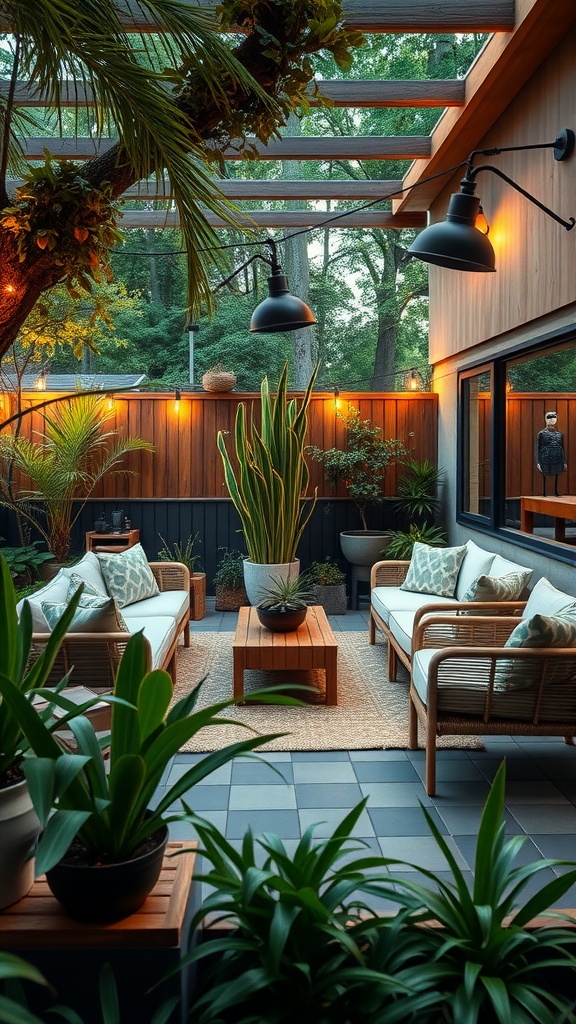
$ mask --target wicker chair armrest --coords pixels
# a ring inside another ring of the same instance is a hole
[[[415,612],[413,630],[415,632],[423,617],[431,614],[452,615],[460,615],[464,612],[471,616],[476,612],[484,616],[490,611],[495,615],[520,617],[521,612],[525,606],[526,602],[459,602],[452,605],[436,602],[424,605]]]
[[[409,560],[383,560],[376,563],[372,566],[370,580],[370,587],[381,586],[398,586],[405,580],[410,562]]]
[[[412,644],[412,654],[422,648],[456,648],[503,647],[513,630],[521,620],[518,616],[487,615],[469,616],[460,616],[445,612],[441,614],[424,614],[414,628]]]
[[[113,687],[121,657],[132,635],[130,632],[86,633],[73,632],[66,634],[61,644],[48,680],[48,686],[54,686],[72,669],[69,685],[82,685],[99,692]],[[38,657],[50,637],[50,633],[33,633],[32,640],[31,662]],[[146,672],[152,669],[152,653],[149,641],[144,636],[146,665]]]
[[[439,669],[448,663],[458,661],[462,663],[469,661],[476,663],[482,658],[490,659],[495,672],[499,661],[521,661],[525,659],[530,659],[544,662],[549,659],[571,660],[576,663],[576,647],[566,648],[552,647],[538,648],[520,647],[522,648],[504,647],[480,646],[473,648],[462,646],[455,646],[440,650],[431,658],[428,670],[428,687],[432,686],[437,690]]]
[[[156,579],[160,591],[179,590],[184,590],[189,591],[190,587],[190,571],[183,563],[162,561],[150,562],[149,565]]]

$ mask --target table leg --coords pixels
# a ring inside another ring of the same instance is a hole
[[[565,541],[565,519],[562,517],[554,517],[554,536],[556,541]]]
[[[521,530],[524,532],[533,533],[534,523],[534,513],[525,509],[521,508]]]
[[[243,652],[240,650],[234,649],[233,656],[233,695],[235,699],[239,698],[243,696],[243,677],[245,665],[244,664]]]
[[[326,699],[326,706],[337,706],[337,647],[332,648],[327,648],[325,654]]]

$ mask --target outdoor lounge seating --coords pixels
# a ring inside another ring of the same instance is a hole
[[[176,682],[176,653],[181,634],[187,647],[190,643],[189,611],[190,607],[189,569],[181,563],[161,562],[146,563],[151,574],[152,585],[149,591],[152,595],[122,606],[118,615],[118,605],[111,600],[98,557],[89,551],[75,566],[61,569],[57,576],[29,599],[32,611],[34,647],[39,653],[48,639],[50,626],[44,613],[51,605],[61,613],[70,595],[71,580],[84,582],[87,594],[109,600],[113,606],[111,613],[104,607],[104,617],[87,618],[83,630],[81,621],[66,635],[49,681],[55,683],[72,668],[71,685],[81,685],[100,692],[112,689],[121,656],[132,634],[142,629],[146,643],[148,669],[159,668],[167,669]],[[123,555],[114,554],[105,557],[119,560]]]
[[[377,627],[384,634],[388,642],[388,678],[396,681],[398,660],[410,671],[412,644],[416,629],[423,616],[429,613],[447,612],[451,609],[462,613],[515,615],[522,611],[532,570],[479,547],[470,540],[463,548],[450,550],[462,552],[459,565],[454,566],[455,577],[451,596],[443,596],[437,592],[406,589],[406,581],[411,562],[403,560],[378,561],[371,569],[371,602],[369,624],[369,642],[374,645]],[[481,595],[491,592],[506,591],[505,580],[512,580],[512,586],[516,588],[516,595],[513,600],[498,599],[482,600]],[[430,588],[442,589],[437,583],[431,581]],[[482,582],[487,577],[492,586]],[[437,549],[439,553],[451,549]]]

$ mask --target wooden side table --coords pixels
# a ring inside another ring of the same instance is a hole
[[[90,531],[86,533],[86,550],[88,551],[112,553],[125,551],[139,542],[140,534],[140,529],[131,529],[130,531],[119,533],[101,533],[94,531]]]
[[[200,883],[192,884],[197,842],[169,842],[159,880],[140,910],[123,920],[109,924],[75,921],[67,915],[51,894],[43,876],[38,878],[27,896],[0,914],[0,950],[13,952],[36,965],[58,991],[58,1001],[73,1006],[87,1024],[102,1024],[98,990],[100,970],[105,963],[111,964],[118,987],[122,1020],[149,1020],[156,1006],[174,994],[182,997],[182,1022],[187,1018],[188,986],[189,976],[181,971],[148,994],[148,989],[160,980],[166,971],[177,964],[186,948],[189,921],[200,904]],[[40,1014],[45,1007],[47,996],[36,987],[27,990],[32,1001],[31,1009]],[[177,856],[169,856],[177,850],[184,850]]]

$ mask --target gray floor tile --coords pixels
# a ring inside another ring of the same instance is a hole
[[[294,783],[298,784],[307,783],[356,783],[357,779],[351,761],[346,762],[298,761],[293,762]]]
[[[421,836],[408,835],[400,837],[381,837],[379,841],[384,856],[399,861],[399,869],[410,870],[410,864],[433,871],[444,871],[449,867],[441,849],[430,835]],[[461,852],[451,837],[446,837],[446,842],[458,865],[463,868],[467,868],[468,866]],[[396,873],[396,868],[392,865],[390,869],[392,874]]]
[[[421,808],[390,807],[382,808],[370,807],[368,812],[374,826],[375,832],[378,837],[393,836],[429,836],[431,831]],[[447,829],[435,808],[429,808],[428,811],[439,830],[443,834],[447,834]]]
[[[571,805],[561,806],[553,804],[543,804],[539,805],[528,804],[524,805],[515,805],[510,808],[514,816],[524,831],[533,837],[536,843],[538,835],[555,833],[564,834],[572,831],[576,833],[576,808]]]
[[[292,752],[292,759],[293,763],[300,762],[310,762],[314,761],[323,763],[337,761],[347,762],[350,760],[348,751],[344,750],[336,750],[332,751],[298,751]]]
[[[507,805],[512,806],[519,804],[568,804],[567,799],[551,781],[531,781],[523,782],[511,780],[506,782],[506,792],[505,801]]]
[[[293,783],[293,773],[292,764],[288,762],[274,762],[264,763],[252,761],[248,762],[235,761],[232,770],[232,785],[284,785]]]
[[[182,797],[194,812],[202,813],[207,809],[216,810],[227,810],[230,792],[230,787],[226,785],[196,785]]]
[[[404,761],[408,760],[408,751],[396,749],[386,750],[377,750],[352,750],[349,752],[350,760],[354,762],[377,761],[383,762],[388,761]]]
[[[230,797],[229,810],[233,810],[296,809],[296,798],[294,787],[290,785],[283,786],[259,785],[236,785],[230,788]]]
[[[331,784],[327,783],[318,784],[307,783],[305,784],[297,784],[295,788],[297,805],[299,808],[318,807],[333,807],[348,810],[362,799],[362,793],[358,784],[350,783]]]
[[[421,803],[427,806],[432,805],[432,800],[427,795],[421,783],[376,783],[369,782],[360,784],[362,795],[369,797],[368,807],[388,807],[399,806],[412,807],[417,806]]]
[[[400,782],[410,782],[414,783],[418,781],[418,774],[414,765],[406,759],[404,762],[400,760],[355,762],[354,769],[359,782],[381,782],[385,783]]]
[[[450,782],[466,782],[477,783],[485,781],[485,777],[480,770],[469,758],[464,759],[445,759],[437,761],[436,768],[436,775],[437,783]],[[415,769],[423,780],[425,776],[425,763],[421,762],[414,765]]]
[[[525,757],[521,759],[508,759],[506,765],[506,778],[510,781],[522,781],[545,780],[546,776],[542,768],[534,761],[531,758]],[[491,782],[502,762],[502,758],[492,757],[487,757],[481,760],[474,758],[473,762],[484,776]]]
[[[536,738],[529,738],[528,743],[526,738],[518,737],[517,742],[520,747],[534,757],[542,758],[547,756],[558,758],[576,759],[576,745],[565,744],[560,736],[556,740],[548,737]]]
[[[534,844],[542,856],[546,858],[567,860],[576,862],[576,833],[568,834],[544,834],[535,835],[533,839]]]
[[[326,838],[331,835],[346,815],[346,812],[339,808],[322,808],[303,808],[298,811],[302,832],[312,825],[317,826],[314,830],[314,835],[318,838]],[[375,830],[365,809],[360,816],[351,834],[355,837],[368,838],[375,836]]]
[[[576,805],[576,781],[567,781],[557,780],[556,783],[558,789],[572,804]]]
[[[218,768],[212,772],[202,780],[202,785],[229,785],[231,780],[232,764],[228,763]],[[168,778],[168,784],[172,785],[180,779],[191,766],[189,763],[176,763],[173,767]]]
[[[484,804],[489,792],[489,785],[487,781],[480,782],[470,781],[440,781],[436,788],[436,794],[432,799],[439,809],[443,806],[451,804],[459,806]]]
[[[187,822],[175,822],[170,824],[169,828],[171,840],[175,840],[197,838],[197,834],[192,825]],[[223,834],[225,834],[227,816],[228,812],[224,810],[206,810],[202,812],[202,817],[212,822],[217,829]]]
[[[459,748],[439,748],[436,752],[436,758],[437,762],[449,760],[464,761],[468,761],[470,756],[471,751],[466,750]],[[415,763],[425,763],[426,750],[422,747],[417,750],[406,750],[407,757]],[[475,754],[481,751],[474,751]]]
[[[441,817],[447,827],[450,834],[455,835],[466,835],[477,836],[484,805],[467,806],[439,805],[438,810]],[[517,821],[509,811],[505,809],[504,816],[508,830],[512,828],[512,833],[517,833],[519,830]]]
[[[283,838],[290,839],[299,838],[300,832],[298,814],[297,810],[239,810],[229,811],[225,834],[227,838],[241,838],[249,826],[252,830],[255,836],[268,832],[275,833]]]
[[[477,836],[470,834],[460,834],[454,833],[453,837],[458,847],[464,856],[471,870],[474,870],[474,866],[476,853]],[[538,861],[542,858],[536,845],[532,842],[530,838],[526,837],[522,846],[517,856],[513,862],[514,866],[524,866]],[[517,827],[515,834],[520,834]]]
[[[576,780],[576,759],[564,757],[539,757],[537,753],[533,755],[535,762],[545,773],[549,778],[555,781]]]

